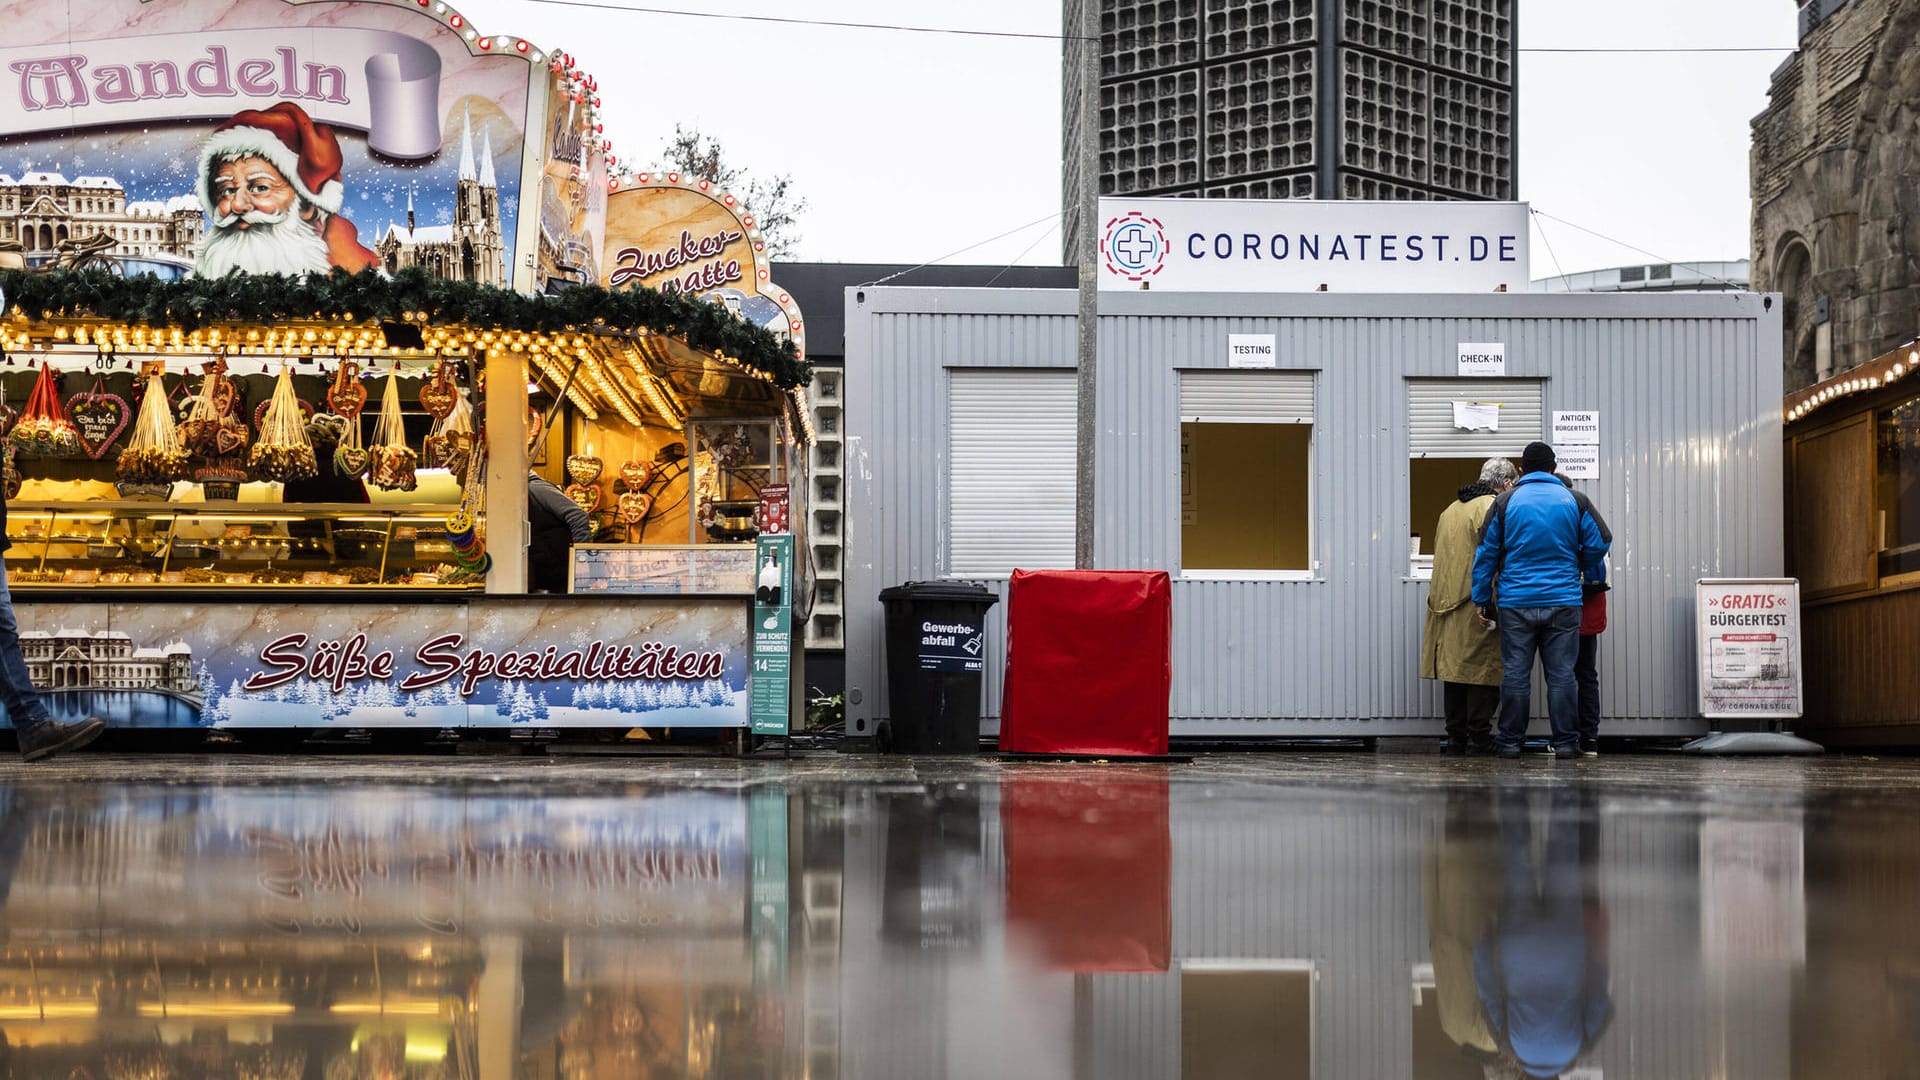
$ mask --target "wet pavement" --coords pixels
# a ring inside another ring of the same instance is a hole
[[[1866,1080],[1920,1077],[1920,759],[1708,760],[1640,754],[1565,765],[1385,754],[1204,755],[1188,765],[1001,764],[980,759],[610,760],[70,756],[43,767],[0,766],[1,1076],[55,1078],[582,1078],[719,1077],[1481,1080],[1516,1076]]]

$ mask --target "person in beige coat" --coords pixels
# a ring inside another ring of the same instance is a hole
[[[1451,754],[1492,753],[1492,721],[1499,704],[1503,669],[1499,635],[1483,621],[1471,600],[1473,563],[1484,524],[1497,496],[1515,484],[1517,468],[1506,458],[1490,458],[1483,464],[1478,482],[1459,488],[1457,501],[1444,510],[1437,523],[1419,676],[1442,681],[1447,740],[1442,751]]]

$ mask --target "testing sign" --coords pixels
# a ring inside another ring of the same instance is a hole
[[[1700,579],[1696,587],[1699,706],[1703,717],[1797,718],[1802,714],[1802,673],[1798,582],[1794,579]]]

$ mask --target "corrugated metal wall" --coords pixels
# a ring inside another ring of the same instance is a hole
[[[1782,570],[1779,306],[1754,295],[1262,296],[1137,293],[1102,296],[1096,561],[1104,568],[1165,569],[1175,574],[1174,735],[1389,734],[1437,731],[1438,687],[1415,677],[1426,584],[1407,579],[1409,524],[1407,378],[1455,376],[1459,342],[1505,342],[1508,378],[1543,378],[1547,409],[1598,409],[1601,423],[1601,479],[1583,483],[1616,531],[1609,631],[1600,647],[1604,705],[1611,733],[1682,734],[1705,729],[1694,718],[1692,586],[1699,576],[1777,576]],[[868,735],[886,712],[878,590],[890,584],[946,576],[947,372],[956,367],[1072,367],[1074,295],[1065,291],[866,289],[848,293],[848,731]],[[1228,333],[1275,334],[1280,368],[1317,371],[1312,504],[1314,582],[1179,580],[1178,370],[1226,368]],[[999,663],[986,676],[987,730],[998,729]],[[989,653],[1004,649],[1004,614],[997,609],[989,627]]]

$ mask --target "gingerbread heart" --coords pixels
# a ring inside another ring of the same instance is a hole
[[[452,412],[458,400],[457,392],[451,382],[443,381],[436,376],[425,383],[420,390],[419,397],[420,403],[427,413],[436,418],[444,418]]]
[[[217,455],[223,457],[236,455],[245,449],[248,443],[248,433],[244,424],[229,421],[222,423],[215,434],[214,443]]]
[[[335,472],[344,477],[354,477],[363,474],[369,466],[369,454],[366,448],[343,446],[336,447],[332,459]]]
[[[367,398],[366,386],[358,381],[358,366],[350,361],[344,361],[328,389],[326,396],[329,406],[334,413],[350,419],[358,416],[362,410]]]
[[[238,392],[236,385],[230,380],[223,377],[218,377],[213,397],[213,402],[217,414],[221,416],[229,415],[233,410],[237,400]]]
[[[653,474],[653,467],[651,463],[638,461],[628,461],[623,463],[620,470],[621,480],[629,491],[637,492],[645,488],[651,481]]]
[[[590,514],[599,507],[601,500],[601,491],[598,487],[578,484],[570,484],[564,490],[565,494],[585,511]]]
[[[66,407],[68,415],[77,432],[82,451],[91,459],[98,460],[104,456],[130,422],[131,410],[123,398],[115,394],[86,392],[69,397]]]
[[[586,455],[569,455],[566,459],[565,464],[567,475],[578,485],[591,485],[597,481],[603,470],[603,462],[599,458]]]
[[[618,516],[622,522],[630,525],[642,523],[651,509],[652,497],[644,492],[630,491],[621,495],[618,501]]]

